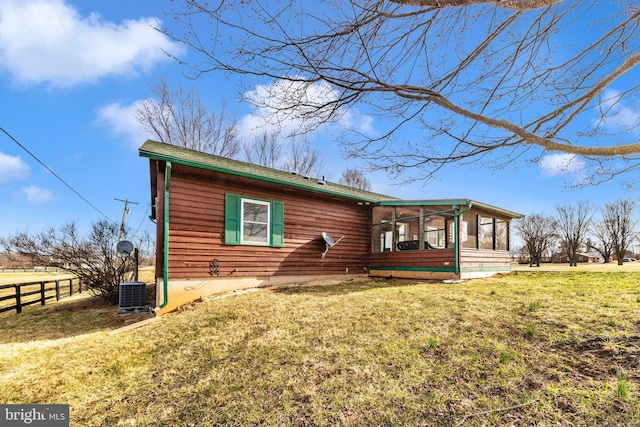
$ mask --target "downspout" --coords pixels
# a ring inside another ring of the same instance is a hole
[[[169,201],[170,197],[169,195],[171,172],[172,165],[170,161],[167,161],[165,167],[164,185],[163,224],[163,294],[164,302],[155,310],[159,310],[165,307],[168,303],[168,270],[169,262],[168,264],[169,246]]]
[[[467,204],[465,208],[461,210],[454,213],[454,225],[455,223],[454,232],[454,270],[459,279],[461,273],[460,260],[460,249],[459,222],[458,218],[463,214],[471,209],[472,205],[472,201],[467,201]]]

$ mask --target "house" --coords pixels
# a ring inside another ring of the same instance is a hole
[[[603,262],[603,261],[600,255],[596,253],[576,253],[576,263],[594,263]],[[558,263],[569,263],[569,258],[567,254],[563,254],[558,257]]]
[[[320,278],[369,276],[426,279],[459,279],[488,276],[500,272],[510,271],[510,221],[523,215],[468,199],[426,200],[405,200],[331,183],[321,179],[302,176],[148,140],[140,149],[140,155],[149,159],[152,208],[151,218],[156,221],[156,276],[158,312],[163,313],[206,295],[250,287],[302,282]]]

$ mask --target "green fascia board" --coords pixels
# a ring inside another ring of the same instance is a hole
[[[431,272],[450,272],[455,273],[455,267],[431,267],[409,266],[376,266],[374,267],[368,267],[369,271],[387,270],[392,271],[408,271]]]
[[[469,199],[442,199],[440,200],[413,200],[391,201],[381,201],[378,205],[385,206],[411,206],[415,205],[430,206],[450,206],[455,209],[459,207],[472,208],[476,207],[481,209],[500,214],[516,219],[524,218],[524,215],[516,212],[511,211]]]
[[[325,181],[321,178],[312,178],[240,161],[226,158],[156,141],[148,140],[139,149],[139,156],[161,161],[166,161],[196,168],[214,171],[251,179],[342,197],[370,203],[378,203],[384,200],[400,200],[393,197],[357,189]]]

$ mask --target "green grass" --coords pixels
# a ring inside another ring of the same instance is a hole
[[[70,403],[72,425],[117,426],[265,425],[297,426],[318,425],[363,426],[371,425],[448,426],[559,425],[563,426],[640,425],[640,314],[637,300],[640,272],[585,272],[526,272],[452,284],[390,281],[351,282],[330,286],[269,289],[196,304],[141,328],[111,335],[106,333],[127,320],[88,300],[76,300],[22,314],[0,317],[0,403]],[[527,308],[532,302],[540,304],[534,311]]]

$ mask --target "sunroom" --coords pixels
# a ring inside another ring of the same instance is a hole
[[[450,200],[390,201],[380,203],[372,209],[372,234],[369,272],[371,276],[407,278],[442,279],[459,279],[491,276],[496,273],[510,271],[510,223],[512,219],[523,218],[520,214],[467,199]]]

